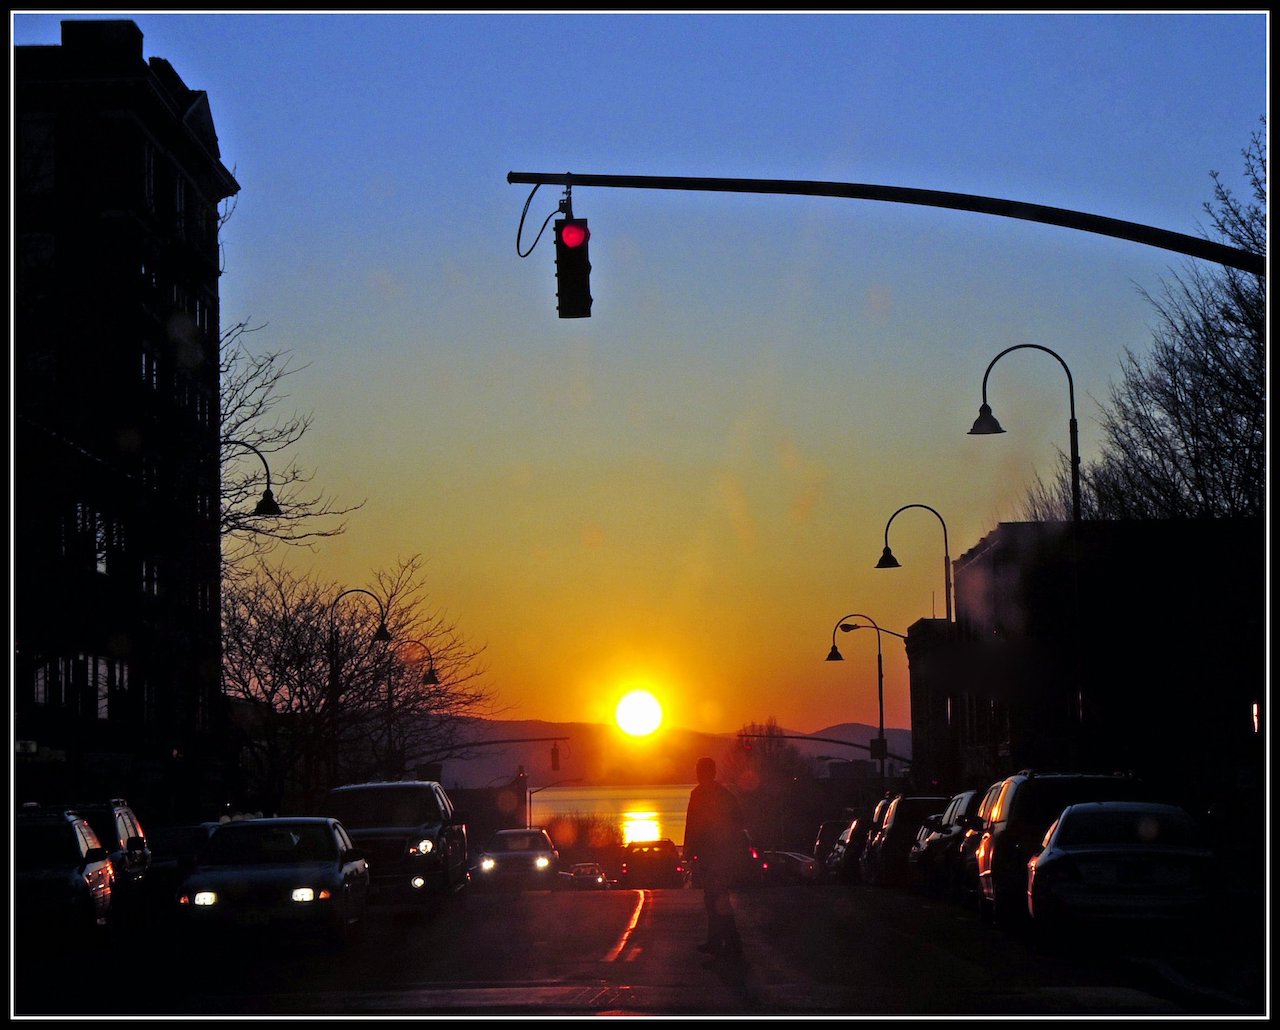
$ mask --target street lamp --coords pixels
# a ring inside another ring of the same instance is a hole
[[[883,790],[885,777],[885,761],[887,753],[887,745],[884,732],[883,673],[883,659],[881,641],[881,633],[886,632],[905,640],[906,636],[891,630],[882,630],[874,620],[864,614],[853,613],[838,620],[832,632],[832,645],[826,661],[842,661],[843,657],[839,651],[835,641],[837,631],[850,632],[861,627],[855,623],[847,623],[848,619],[863,618],[875,628],[877,636],[877,678],[879,719],[878,736],[871,751],[871,757],[879,759],[881,790]]]
[[[575,777],[573,778],[563,779],[540,787],[527,790],[525,799],[526,809],[526,828],[532,828],[531,812],[532,810],[532,796],[544,790],[563,785],[573,783],[578,783],[582,781],[582,777]]]
[[[889,547],[889,527],[898,514],[910,508],[923,508],[933,513],[938,519],[942,526],[944,545],[944,583],[946,618],[949,624],[952,620],[952,573],[946,524],[939,513],[930,506],[923,504],[909,504],[900,508],[889,517],[884,530],[884,546],[882,555],[876,565],[877,569],[898,568],[900,564]]]
[[[432,653],[427,644],[418,639],[408,639],[399,643],[403,644],[414,644],[425,649],[427,656],[428,666],[421,679],[422,686],[431,686],[438,685],[440,681],[437,674]]]
[[[969,431],[969,435],[987,435],[1005,432],[994,416],[987,400],[987,382],[992,368],[1001,357],[1016,349],[1031,348],[1047,352],[1061,364],[1067,376],[1069,392],[1069,429],[1072,505],[1072,519],[1077,525],[1081,519],[1081,514],[1078,430],[1075,411],[1074,388],[1071,372],[1063,359],[1053,350],[1037,344],[1019,344],[1003,350],[993,358],[984,374],[982,386],[982,400],[978,417]]]
[[[331,722],[331,740],[330,771],[331,779],[335,779],[338,766],[339,722],[338,709],[341,691],[340,687],[338,635],[336,613],[338,602],[349,594],[361,593],[373,598],[378,607],[379,624],[371,639],[375,642],[390,642],[392,636],[386,625],[386,612],[382,601],[369,590],[362,588],[349,588],[339,593],[329,605],[330,636],[329,711]]]
[[[252,451],[259,457],[263,464],[266,477],[266,487],[261,498],[255,507],[254,514],[258,516],[273,517],[279,517],[284,513],[272,494],[270,470],[265,457],[259,449],[241,440],[229,439],[222,440],[224,446],[230,445],[243,447]]]

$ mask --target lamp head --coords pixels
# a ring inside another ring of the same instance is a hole
[[[260,516],[277,517],[282,515],[282,510],[276,501],[270,488],[268,487],[255,507],[254,514]]]
[[[1005,432],[992,413],[992,408],[984,401],[980,406],[979,414],[972,427],[968,432],[972,435],[991,435]]]
[[[439,680],[433,663],[430,663],[427,670],[422,677],[422,684],[426,686],[433,686],[439,684]]]
[[[893,554],[890,547],[887,544],[884,548],[881,556],[875,567],[879,569],[901,567],[899,562]]]
[[[861,624],[851,623],[841,623],[839,626],[840,631],[845,632],[850,632],[862,628]]]
[[[826,659],[828,661],[842,661],[843,658],[836,645],[833,643],[832,647]]]
[[[388,642],[393,638],[384,621],[381,622],[377,630],[373,636],[373,640],[379,642]]]

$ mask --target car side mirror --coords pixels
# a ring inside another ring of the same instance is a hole
[[[349,862],[358,862],[365,859],[365,855],[362,849],[356,848],[351,848],[346,850],[343,856],[344,861]]]
[[[139,853],[146,850],[146,843],[145,839],[139,836],[129,836],[126,842],[126,852]]]
[[[99,846],[100,847],[92,847],[87,850],[82,861],[84,865],[90,864],[103,861],[108,858],[107,848]]]
[[[455,809],[448,821],[449,822],[454,825],[462,825],[466,823],[467,819],[465,814],[458,810]]]

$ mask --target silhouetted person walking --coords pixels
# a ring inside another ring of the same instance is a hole
[[[695,886],[702,886],[708,922],[708,938],[698,949],[713,955],[737,955],[742,951],[732,905],[731,888],[736,874],[741,867],[746,846],[745,823],[738,800],[727,788],[716,780],[716,764],[712,758],[704,757],[698,760],[696,767],[698,783],[691,792],[687,809],[684,845],[686,856],[692,860]]]

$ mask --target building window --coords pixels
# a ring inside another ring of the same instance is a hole
[[[142,581],[141,585],[144,595],[154,597],[159,596],[159,563],[155,558],[143,558],[141,571]]]
[[[55,145],[56,141],[55,120],[51,115],[34,114],[21,116],[18,125],[18,187],[21,193],[34,196],[45,195],[53,192],[56,184]]]
[[[148,211],[154,212],[156,204],[156,181],[155,176],[156,156],[154,144],[149,140],[145,140],[143,144],[143,201]]]
[[[155,354],[144,346],[141,355],[141,377],[143,384],[148,388],[154,390],[158,387],[158,360]]]
[[[186,234],[187,223],[186,206],[186,181],[179,174],[174,183],[174,233],[179,238],[184,238]]]

